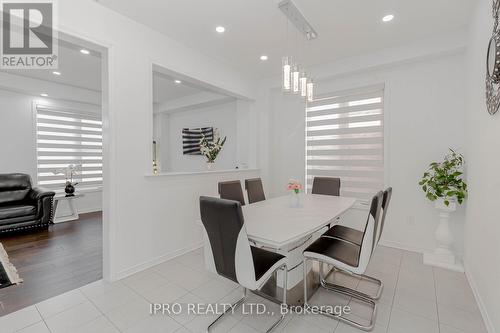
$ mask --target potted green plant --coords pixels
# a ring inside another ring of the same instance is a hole
[[[427,198],[431,201],[438,201],[437,205],[443,204],[447,207],[454,207],[454,203],[462,204],[467,195],[467,185],[463,178],[463,166],[465,162],[463,155],[456,152],[451,148],[449,154],[447,154],[442,162],[434,162],[430,164],[428,169],[424,174],[419,184],[425,193]]]
[[[424,263],[440,267],[463,271],[463,266],[456,261],[452,247],[454,240],[449,224],[450,214],[456,210],[457,203],[462,204],[467,197],[467,185],[463,177],[463,169],[465,161],[463,155],[458,153],[451,148],[450,151],[441,162],[434,162],[430,164],[428,169],[424,174],[419,184],[426,195],[426,198],[435,203],[435,207],[439,212],[439,223],[435,233],[435,237],[437,242],[437,246],[433,253],[428,253],[424,254]]]

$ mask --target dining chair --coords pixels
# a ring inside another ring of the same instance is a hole
[[[312,190],[311,194],[316,194],[336,196],[340,196],[340,189],[341,183],[340,178],[328,177],[314,177],[313,182]]]
[[[340,225],[335,225],[322,235],[322,237],[326,237],[339,239],[359,245],[361,245],[363,238],[363,231]],[[377,230],[377,244],[380,239],[383,231],[385,220],[392,194],[392,187],[388,187],[383,193],[380,222],[380,226]],[[359,278],[375,283],[378,286],[377,291],[374,296],[368,296],[374,300],[380,299],[383,289],[383,282],[380,280],[371,276],[363,275]],[[330,287],[338,287],[338,285],[330,284]],[[324,279],[323,283],[327,283]]]
[[[361,246],[341,239],[326,237],[321,237],[304,250],[303,254],[304,280],[304,307],[309,308],[307,292],[308,261],[312,260],[320,263],[320,286],[329,291],[340,293],[354,298],[372,307],[372,311],[369,325],[355,321],[353,317],[348,318],[340,314],[334,314],[320,307],[319,312],[324,315],[343,321],[357,328],[368,331],[373,329],[375,322],[377,308],[377,304],[373,298],[366,294],[356,290],[342,286],[332,285],[326,282],[322,275],[322,265],[326,264],[335,268],[333,269],[356,276],[364,276],[364,274],[378,241],[378,229],[380,226],[380,216],[383,197],[383,192],[379,191],[373,198],[365,227],[363,233]]]
[[[248,200],[249,204],[251,204],[257,202],[266,200],[265,196],[261,179],[259,178],[253,178],[251,179],[246,179],[245,182],[245,188],[247,192]]]
[[[210,245],[211,252],[206,258],[208,266],[219,275],[235,282],[243,287],[243,297],[214,320],[207,328],[208,333],[213,325],[229,311],[233,311],[245,301],[247,290],[259,290],[278,269],[283,270],[283,285],[286,291],[287,281],[287,272],[286,257],[280,254],[264,250],[250,245],[246,231],[240,202],[236,201],[202,196],[200,200],[200,207],[201,219],[204,227],[203,232]],[[274,322],[267,332],[274,330],[283,320],[285,315],[283,313],[278,320]],[[286,304],[286,292],[283,291],[283,304]]]
[[[361,246],[363,235],[363,231],[358,230],[353,228],[342,225],[335,225],[327,231],[321,236],[325,237],[329,237],[336,238],[348,241]],[[382,213],[381,220],[378,237],[380,239],[384,227],[385,219],[389,205],[392,195],[392,186],[383,191],[382,209]]]
[[[224,199],[238,201],[243,206],[245,205],[245,201],[240,180],[236,180],[234,181],[226,181],[218,183],[218,192],[221,199]]]

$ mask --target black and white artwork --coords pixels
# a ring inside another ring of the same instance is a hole
[[[207,127],[203,128],[185,128],[182,130],[183,142],[183,155],[201,155],[200,148],[200,141],[204,135],[208,141],[213,141],[214,137],[214,131],[213,127]]]

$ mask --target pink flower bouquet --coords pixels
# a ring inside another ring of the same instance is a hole
[[[302,186],[299,181],[294,179],[290,179],[287,186],[287,190],[291,191],[293,190],[297,195],[302,188]]]

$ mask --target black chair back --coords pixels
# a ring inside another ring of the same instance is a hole
[[[246,204],[245,203],[243,192],[241,186],[241,182],[238,180],[234,181],[230,181],[220,182],[218,184],[218,192],[219,194],[221,199],[231,200],[238,201],[242,206]]]
[[[373,234],[368,236],[372,236],[371,252],[372,254],[375,249],[377,242],[378,231],[380,227],[381,212],[383,197],[383,192],[379,191],[372,199],[366,225],[365,226],[362,244],[362,248],[366,240],[367,232],[370,223],[373,223]]]
[[[341,183],[340,178],[326,177],[314,177],[313,182],[312,190],[312,194],[317,194],[335,196],[340,196],[340,189]]]
[[[389,205],[392,195],[392,187],[388,187],[383,193],[382,208],[382,213],[380,225],[380,229],[377,242],[380,240],[383,230],[386,216]]]
[[[254,178],[252,179],[246,179],[245,182],[245,188],[247,192],[249,204],[250,204],[257,202],[266,200],[265,196],[261,179],[259,178]]]
[[[235,264],[238,238],[243,229],[244,221],[240,203],[236,201],[201,196],[200,199],[200,207],[201,219],[208,236],[216,270],[220,275],[238,283]]]

